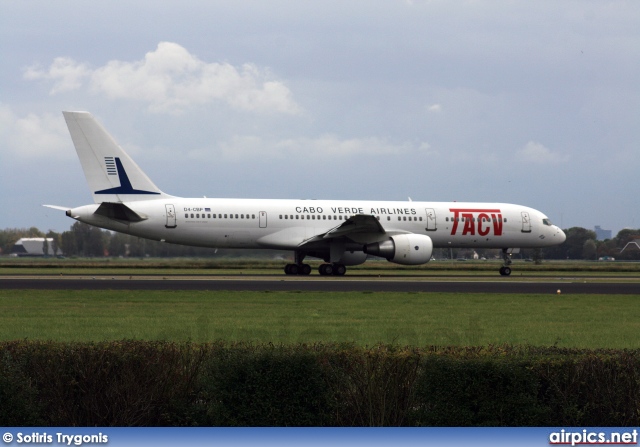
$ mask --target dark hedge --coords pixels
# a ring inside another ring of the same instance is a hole
[[[380,345],[368,349],[349,344],[275,345],[232,344],[223,342],[207,344],[133,341],[128,340],[98,343],[72,343],[20,341],[0,342],[0,425],[9,426],[640,426],[640,350],[585,350],[527,346],[437,347],[414,348]]]

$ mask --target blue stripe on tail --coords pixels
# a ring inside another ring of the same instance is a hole
[[[95,191],[95,194],[139,194],[158,195],[161,193],[156,192],[141,190],[134,189],[122,164],[119,157],[115,157],[115,163],[121,186],[98,191]],[[111,168],[108,166],[108,170]]]

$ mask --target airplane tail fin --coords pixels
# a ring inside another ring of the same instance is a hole
[[[63,114],[89,186],[92,192],[95,203],[110,202],[127,202],[171,197],[160,190],[118,144],[115,140],[89,112],[70,112],[64,111]]]

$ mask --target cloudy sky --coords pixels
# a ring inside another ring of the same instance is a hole
[[[640,3],[636,1],[579,0],[519,1],[448,0],[200,1],[102,1],[0,0],[0,207],[0,228],[38,227],[42,230],[66,231],[73,221],[41,204],[77,206],[93,202],[60,111],[85,109],[95,115],[164,192],[181,196],[268,198],[491,201],[524,204],[541,210],[563,228],[600,225],[615,232],[625,227],[640,228]]]

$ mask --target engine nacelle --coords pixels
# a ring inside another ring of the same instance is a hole
[[[351,266],[363,264],[367,260],[367,256],[364,252],[360,251],[345,251],[342,255],[338,263],[342,264],[346,266]]]
[[[426,263],[430,260],[433,250],[433,242],[429,236],[416,234],[403,234],[393,236],[388,240],[380,242],[368,244],[363,247],[363,252],[369,254],[386,258],[388,261],[404,265],[418,265]]]

